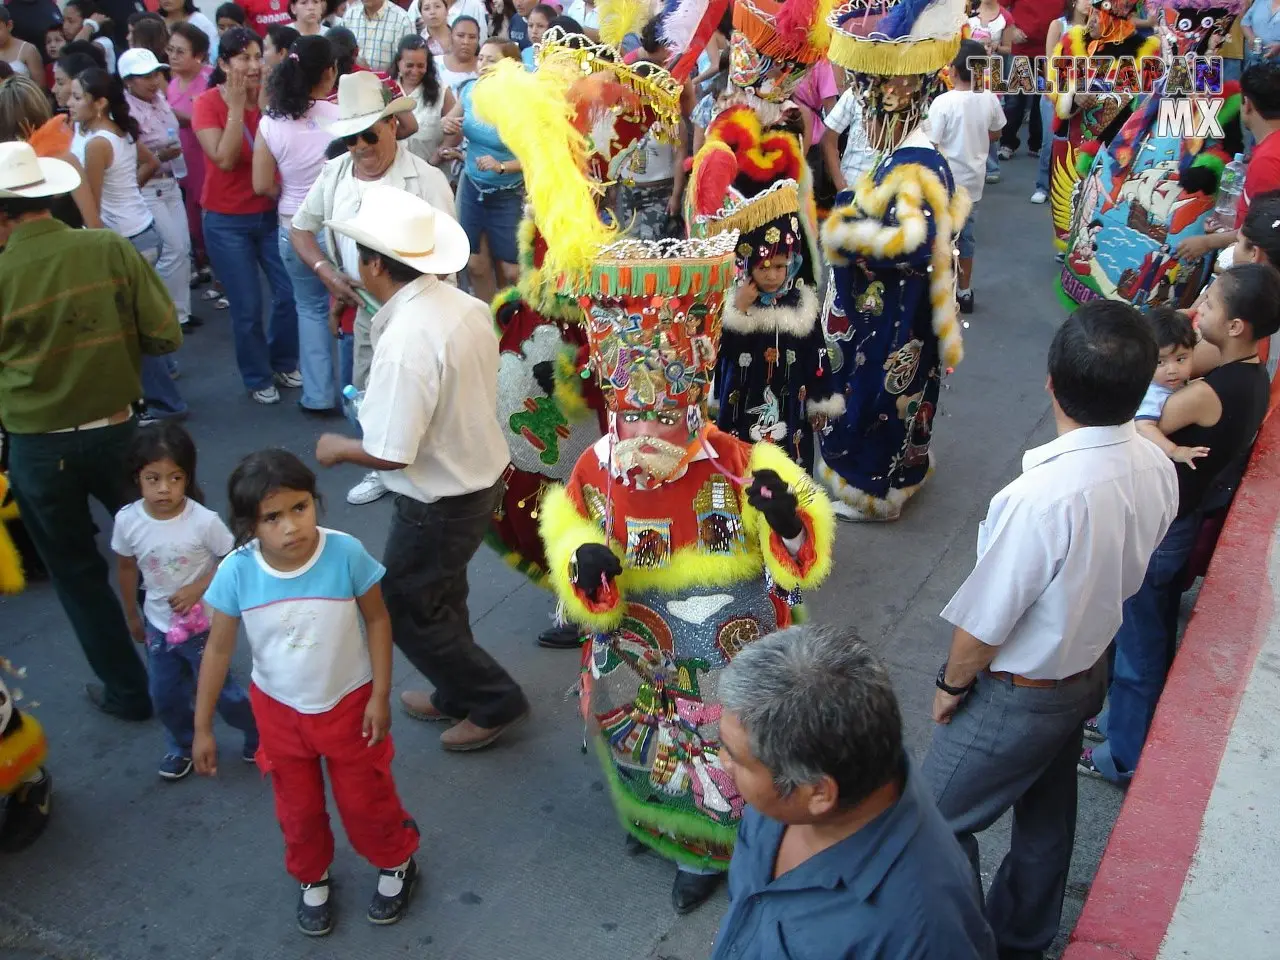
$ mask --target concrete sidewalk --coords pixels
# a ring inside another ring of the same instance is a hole
[[[1064,960],[1275,960],[1280,954],[1280,772],[1276,705],[1280,702],[1280,556],[1280,416],[1273,405],[1205,578],[1135,775]]]

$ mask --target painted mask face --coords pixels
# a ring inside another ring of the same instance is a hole
[[[1225,39],[1235,21],[1235,13],[1224,8],[1199,8],[1186,6],[1167,8],[1158,23],[1162,33],[1176,55],[1194,54],[1207,54],[1215,36]]]
[[[734,86],[751,90],[759,97],[767,102],[780,103],[785,101],[809,72],[811,66],[796,61],[782,60],[776,61],[755,49],[745,35],[735,31],[731,39],[730,52],[730,81]]]
[[[921,90],[923,83],[923,78],[916,75],[909,75],[890,78],[883,83],[882,105],[885,111],[891,113],[897,113],[910,107]]]

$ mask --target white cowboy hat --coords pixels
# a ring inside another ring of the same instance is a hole
[[[471,253],[466,233],[457,221],[419,197],[397,188],[375,183],[365,191],[358,213],[351,220],[326,220],[325,225],[337,233],[353,239],[359,244],[424,273],[442,275],[454,274],[465,266]]]
[[[394,98],[373,72],[361,71],[345,75],[339,79],[338,96],[339,118],[330,125],[327,132],[336,138],[354,135],[366,130],[381,119],[399,113],[412,111],[414,104],[413,98],[405,96]]]
[[[35,198],[56,196],[69,193],[81,184],[81,176],[72,165],[58,159],[38,157],[31,145],[24,141],[0,142],[0,198]]]
[[[169,70],[168,64],[160,62],[156,56],[151,50],[144,48],[131,48],[120,55],[117,62],[117,72],[122,79],[132,77],[147,76],[161,70]]]

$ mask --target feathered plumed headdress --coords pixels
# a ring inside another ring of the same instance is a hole
[[[739,88],[749,90],[762,100],[779,103],[787,99],[814,65],[825,57],[830,37],[830,27],[827,21],[833,0],[735,0],[733,11],[733,32],[730,43],[730,83]]]

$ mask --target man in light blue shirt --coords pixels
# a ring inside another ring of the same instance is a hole
[[[724,671],[718,688],[723,704],[721,762],[747,803],[729,871],[730,903],[711,960],[777,960],[788,957],[822,957],[826,960],[996,960],[995,940],[982,915],[979,890],[962,851],[929,796],[928,787],[905,757],[899,708],[886,669],[851,629],[805,625],[785,630],[746,646]]]

